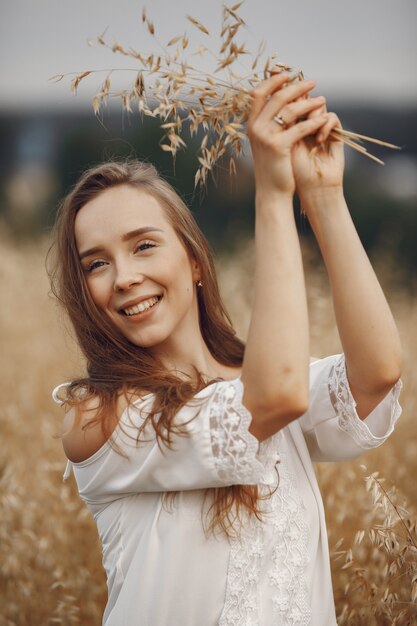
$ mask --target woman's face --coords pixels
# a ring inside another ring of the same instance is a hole
[[[172,355],[177,346],[183,346],[190,342],[194,333],[199,333],[198,309],[195,285],[200,276],[197,263],[190,260],[186,251],[166,217],[161,205],[154,197],[143,191],[128,185],[122,185],[105,190],[79,210],[75,222],[75,233],[77,248],[92,300],[112,321],[119,330],[134,344],[146,348],[155,348],[155,352]]]

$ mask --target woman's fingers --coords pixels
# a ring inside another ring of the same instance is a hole
[[[316,117],[323,114],[327,113],[327,109],[326,102],[324,102],[322,107],[319,108],[311,111],[308,116],[310,118]]]
[[[269,130],[272,121],[278,133],[284,132],[291,145],[312,134],[316,134],[318,142],[323,143],[327,141],[333,128],[341,127],[340,122],[334,113],[327,113],[325,97],[310,97],[309,94],[315,86],[314,80],[304,81],[288,84],[289,75],[285,72],[274,75],[254,89],[252,93],[253,101],[248,121],[251,131],[260,136],[265,134],[268,125]]]
[[[323,126],[317,136],[317,143],[325,143],[328,139],[331,131],[335,128],[341,128],[341,124],[339,119],[335,113],[329,113],[327,122]]]
[[[310,118],[304,121],[299,122],[286,131],[292,145],[310,135],[317,133],[321,128],[325,126],[328,121],[329,117],[329,113],[325,113],[319,116]]]
[[[301,82],[282,88],[278,91],[274,92],[259,112],[258,117],[260,121],[268,122],[272,120],[277,113],[281,114],[281,109],[298,100],[301,102],[307,99],[299,100],[299,98],[309,93],[315,86],[314,81],[301,81]]]
[[[325,97],[321,96],[299,100],[296,101],[287,105],[279,111],[279,117],[284,121],[286,126],[288,126],[309,114],[312,116],[312,112],[319,111],[319,114],[325,103]],[[321,111],[322,114],[325,111]]]
[[[248,119],[250,123],[256,118],[263,108],[268,97],[270,96],[284,85],[290,76],[286,73],[275,75],[271,78],[263,82],[254,89],[251,94],[252,96],[252,105]]]

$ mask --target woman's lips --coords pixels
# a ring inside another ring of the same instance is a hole
[[[126,309],[122,309],[122,314],[125,319],[131,321],[141,321],[151,316],[155,311],[158,307],[162,299],[162,296],[155,296],[142,301],[139,304],[131,306]]]
[[[159,300],[160,296],[152,296],[132,305],[128,307],[123,307],[123,311],[125,315],[130,316],[136,314],[142,313],[155,305]]]

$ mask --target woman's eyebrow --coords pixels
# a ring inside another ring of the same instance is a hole
[[[133,238],[144,234],[150,232],[156,231],[163,232],[163,230],[159,228],[152,226],[145,226],[128,232],[122,235],[121,240],[124,242],[126,242]],[[79,255],[80,260],[82,260],[86,257],[99,253],[103,252],[104,248],[100,246],[98,246],[86,250]]]
[[[148,232],[156,231],[163,232],[163,230],[159,228],[152,226],[146,226],[139,228],[129,232],[123,235],[122,236],[121,238],[123,242],[129,241],[130,239],[138,236]]]

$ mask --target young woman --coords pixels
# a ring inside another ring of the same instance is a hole
[[[336,625],[324,512],[311,461],[350,459],[386,441],[401,411],[397,401],[400,389],[401,353],[397,331],[386,301],[352,223],[343,195],[343,145],[328,136],[339,123],[335,115],[327,113],[324,99],[310,96],[312,80],[289,85],[286,73],[269,78],[254,90],[248,126],[256,177],[256,204],[254,297],[246,346],[236,337],[221,302],[212,260],[204,238],[181,199],[150,165],[135,162],[104,164],[86,172],[62,205],[56,228],[56,266],[52,284],[70,317],[87,362],[87,376],[55,389],[54,396],[71,407],[64,420],[63,445],[69,461],[65,475],[73,468],[80,495],[95,518],[102,543],[109,598],[102,621],[107,626],[250,626],[302,625],[325,626]],[[300,248],[293,213],[293,195],[296,189],[315,234],[327,266],[343,353],[310,363],[306,296]]]

